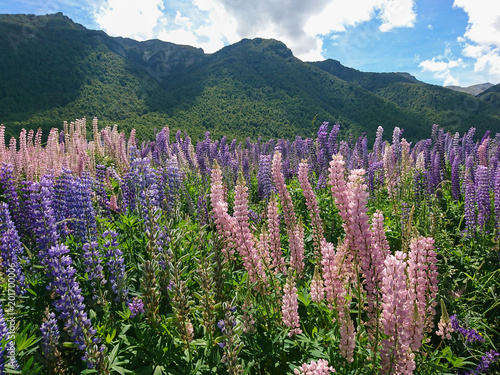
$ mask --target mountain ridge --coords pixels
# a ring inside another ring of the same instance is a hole
[[[396,126],[405,129],[405,136],[411,140],[428,137],[433,123],[438,123],[451,131],[465,132],[472,122],[479,132],[489,128],[500,129],[500,115],[496,103],[419,81],[408,73],[369,73],[346,67],[334,59],[317,62],[303,62],[282,42],[270,39],[245,39],[207,55],[202,49],[158,40],[136,41],[128,38],[112,37],[99,30],[89,30],[60,13],[44,16],[20,15],[0,15],[0,46],[5,53],[0,56],[0,122],[6,124],[8,135],[17,135],[21,127],[49,129],[54,126],[61,127],[62,121],[77,118],[98,116],[103,126],[117,123],[124,132],[136,127],[139,138],[150,139],[155,130],[167,125],[173,130],[187,130],[193,138],[202,138],[207,130],[215,136],[263,138],[292,138],[296,135],[313,136],[322,121],[340,122],[343,134],[356,136],[365,132],[371,137],[380,124],[389,135]]]

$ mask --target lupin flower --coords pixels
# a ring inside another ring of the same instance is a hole
[[[263,261],[258,251],[253,237],[250,231],[248,213],[248,189],[245,185],[245,182],[241,173],[236,187],[234,207],[234,221],[236,229],[236,238],[238,245],[238,249],[244,265],[248,273],[249,277],[251,283],[258,283],[257,287],[263,290],[266,287],[267,277],[264,271]]]
[[[119,249],[119,245],[117,239],[118,234],[115,232],[107,229],[102,235],[104,242],[103,246],[104,256],[109,260],[105,263],[108,267],[108,272],[109,274],[108,279],[111,285],[111,289],[117,296],[117,300],[126,300],[128,290],[126,287],[125,265],[123,256],[123,252]]]
[[[304,230],[301,222],[297,220],[294,209],[294,206],[289,192],[286,187],[284,177],[282,171],[282,152],[276,151],[273,156],[272,167],[273,179],[280,198],[284,214],[285,222],[289,239],[290,253],[290,263],[292,267],[294,267],[298,275],[301,275],[304,267]]]
[[[225,364],[230,375],[239,375],[243,374],[243,368],[238,362],[238,355],[241,345],[242,345],[238,335],[235,329],[236,325],[236,320],[233,314],[234,314],[235,309],[229,308],[225,306],[226,311],[224,320],[219,321],[217,325],[222,331],[224,339],[219,345],[223,350],[224,352],[221,362]]]
[[[495,175],[494,184],[494,205],[495,223],[497,230],[500,226],[500,167],[497,167],[497,170]]]
[[[477,225],[479,231],[484,232],[485,228],[490,216],[491,207],[490,196],[490,180],[488,167],[483,165],[478,165],[476,172],[476,189],[477,211]]]
[[[128,302],[128,307],[131,312],[130,318],[134,318],[136,315],[145,313],[144,306],[143,302],[140,298],[136,297],[135,296],[129,304]]]
[[[307,162],[303,162],[299,164],[298,180],[303,191],[303,194],[306,199],[306,203],[311,220],[311,224],[313,235],[313,241],[316,259],[320,261],[321,253],[321,242],[324,238],[323,231],[323,223],[321,219],[317,199],[308,178],[309,167]]]
[[[49,368],[49,373],[64,373],[63,365],[61,359],[61,353],[58,348],[59,344],[60,334],[56,319],[56,315],[47,308],[43,322],[40,327],[42,343],[42,352]]]
[[[302,332],[300,327],[298,310],[297,293],[297,289],[295,285],[295,277],[289,276],[286,283],[283,288],[283,297],[282,308],[283,322],[286,327],[290,328],[288,335],[290,337],[296,334],[301,334]]]
[[[321,277],[321,274],[320,269],[318,265],[316,265],[314,275],[310,285],[310,291],[311,299],[313,302],[320,303],[324,298],[324,292],[323,281]]]
[[[324,359],[319,359],[317,362],[313,360],[308,364],[303,364],[298,368],[294,370],[294,375],[328,375],[332,372],[335,372],[335,369],[329,365],[328,361]]]
[[[236,230],[234,218],[228,214],[228,210],[227,203],[224,192],[224,187],[222,181],[222,172],[217,162],[212,169],[211,178],[211,191],[210,196],[213,214],[218,234],[220,236],[224,239],[224,246],[222,250],[226,262],[233,259],[236,246],[235,236]]]
[[[11,369],[17,369],[18,365],[15,356],[15,345],[13,340],[10,335],[9,329],[7,325],[2,307],[1,300],[0,302],[0,374],[4,374],[5,367],[6,363]],[[5,344],[5,348],[2,344],[3,341]]]
[[[81,294],[81,289],[76,279],[75,273],[76,271],[72,266],[72,259],[68,254],[70,249],[64,245],[57,245],[50,248],[47,255],[48,263],[48,269],[51,280],[47,288],[52,290],[58,296],[54,303],[56,309],[60,314],[59,318],[64,321],[65,329],[69,334],[71,339],[79,349],[85,352],[85,356],[82,358],[87,364],[89,368],[93,368],[101,362],[100,351],[94,350],[94,346],[99,340],[94,337],[96,331],[92,326],[91,322],[85,311],[84,297]]]
[[[11,219],[7,203],[0,202],[0,269],[6,274],[11,272],[15,274],[16,282],[16,294],[23,294],[25,290],[25,280],[22,268],[19,261],[23,253],[23,248],[17,231]]]
[[[85,268],[85,271],[88,275],[88,279],[91,280],[91,284],[94,288],[97,285],[104,285],[106,282],[103,272],[102,262],[101,255],[99,251],[97,242],[94,241],[90,243],[85,243],[82,248],[84,252],[83,256]]]
[[[453,314],[450,318],[452,325],[453,330],[456,332],[460,333],[468,344],[478,341],[484,342],[485,340],[483,336],[478,332],[472,328],[468,329],[466,328],[461,326],[456,314]]]
[[[442,313],[440,321],[438,324],[438,329],[435,334],[445,339],[450,340],[451,338],[451,333],[454,332],[453,325],[449,316],[445,305],[443,300],[441,300],[441,307]]]
[[[465,185],[465,192],[464,211],[466,228],[466,232],[468,236],[473,236],[476,232],[476,213],[475,202],[476,202],[474,182],[472,180],[471,171],[467,168],[465,171],[464,183]]]
[[[464,374],[465,375],[475,375],[486,374],[491,364],[498,361],[500,358],[500,353],[499,353],[494,350],[491,350],[485,354],[482,358],[481,361],[475,369],[471,371]]]
[[[50,247],[56,244],[59,237],[56,224],[56,218],[52,207],[53,197],[53,176],[49,175],[45,175],[41,178],[39,183],[34,183],[30,185],[29,206],[32,223],[32,228],[33,234],[37,240],[38,250],[38,255],[42,265],[46,265],[47,259],[47,253]]]
[[[384,262],[385,267],[383,271],[382,294],[382,311],[381,320],[383,331],[387,338],[382,341],[381,358],[382,374],[398,373],[411,374],[415,368],[415,364],[410,347],[412,338],[411,333],[413,318],[413,312],[414,298],[407,285],[407,278],[405,273],[406,265],[406,254],[398,250],[394,255],[389,255]]]
[[[260,155],[259,160],[259,168],[257,173],[258,189],[258,194],[261,199],[269,199],[273,189],[271,178],[271,155]]]

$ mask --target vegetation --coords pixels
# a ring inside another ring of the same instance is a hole
[[[84,119],[65,125],[62,133],[53,128],[43,147],[41,133],[22,131],[15,146],[3,147],[5,127],[0,129],[0,374],[328,374],[334,370],[340,374],[498,374],[500,337],[499,268],[500,138],[486,135],[474,142],[474,127],[459,137],[434,126],[429,138],[410,145],[395,127],[391,142],[383,141],[380,126],[369,149],[366,135],[346,140],[339,136],[340,125],[322,124],[313,138],[262,142],[213,140],[208,132],[195,146],[187,134],[170,137],[169,128],[160,129],[154,141],[138,144],[133,131],[129,136],[109,127],[99,130],[96,118],[89,133]]]

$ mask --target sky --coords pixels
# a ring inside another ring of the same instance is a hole
[[[298,58],[304,61],[318,61],[330,58],[340,61],[343,65],[367,72],[408,72],[421,81],[438,85],[453,85],[466,86],[488,82],[495,84],[500,83],[500,0],[48,0],[0,0],[0,14],[20,13],[40,15],[61,12],[87,28],[105,31],[108,35],[128,37],[137,40],[158,39],[174,43],[200,47],[209,54],[244,38],[272,38],[284,42]]]

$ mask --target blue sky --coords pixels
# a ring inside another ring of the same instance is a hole
[[[343,65],[369,72],[406,71],[425,82],[441,85],[454,85],[467,86],[483,82],[500,83],[500,1],[496,0],[253,0],[21,0],[0,0],[0,13],[20,13],[43,14],[62,12],[78,23],[90,29],[100,29],[113,36],[122,36],[140,40],[156,38],[179,44],[185,44],[203,48],[209,54],[225,46],[245,38],[263,37],[281,40],[293,51],[294,55],[305,61],[315,61],[332,58],[340,61]]]

